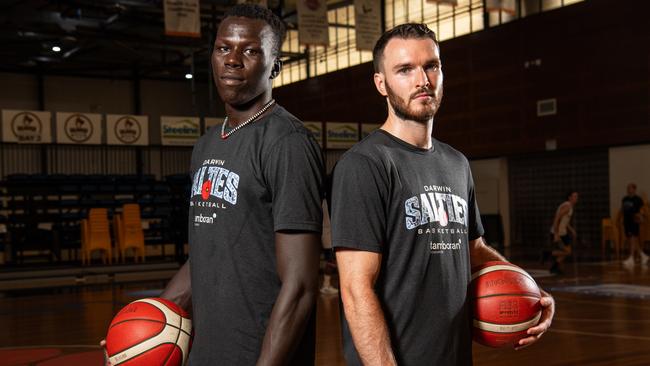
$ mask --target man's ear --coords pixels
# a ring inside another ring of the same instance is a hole
[[[281,71],[282,67],[282,62],[280,59],[276,59],[272,68],[270,78],[273,79],[279,75]]]
[[[387,94],[385,86],[385,76],[382,72],[378,72],[374,74],[374,82],[377,89],[380,94],[386,98]]]

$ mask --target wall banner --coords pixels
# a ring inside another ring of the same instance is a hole
[[[365,50],[372,51],[376,42],[380,37],[382,33],[381,28],[381,0],[354,0],[355,18],[356,44],[357,50]]]
[[[359,127],[357,123],[336,123],[326,122],[326,147],[329,149],[346,149],[352,147],[359,139]]]
[[[106,118],[107,124],[107,144],[112,145],[139,145],[144,146],[149,144],[149,130],[148,128],[149,120],[148,116],[122,115],[109,114]]]
[[[102,114],[86,113],[76,113],[56,112],[56,129],[57,133],[56,138],[57,143],[70,144],[93,144],[97,145],[102,143],[102,125],[101,127],[102,118]]]
[[[321,147],[322,149],[323,145],[323,124],[320,122],[303,122],[303,123],[307,129],[311,132],[318,143]]]
[[[298,29],[299,33],[299,40],[300,44],[317,45],[327,46],[329,43],[329,27],[327,13],[327,2],[324,0],[297,0]]]
[[[161,116],[161,145],[184,146],[192,146],[198,139],[200,135],[200,119],[197,117],[171,116]]]
[[[164,14],[165,34],[171,36],[195,37],[197,38],[201,36],[200,32],[201,28],[200,11],[200,0],[164,0],[163,4]]]
[[[51,112],[15,110],[2,110],[2,142],[32,143],[52,143],[51,124]]]

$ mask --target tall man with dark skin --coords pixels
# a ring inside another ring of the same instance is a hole
[[[272,100],[272,81],[280,71],[279,53],[285,34],[285,27],[281,20],[267,9],[243,3],[228,10],[219,26],[211,59],[215,85],[224,103],[227,118],[223,125],[212,128],[195,144],[191,167],[193,185],[190,200],[189,231],[190,257],[161,295],[192,311],[195,334],[189,360],[190,366],[233,365],[313,365],[315,344],[315,305],[318,292],[318,271],[320,248],[322,184],[322,161],[319,146],[300,121]]]
[[[334,169],[331,208],[332,242],[336,250],[344,315],[343,324],[344,351],[348,365],[429,365],[466,366],[472,364],[470,309],[468,305],[468,290],[472,268],[488,261],[506,261],[500,254],[485,244],[468,161],[461,153],[433,138],[433,121],[442,99],[443,77],[439,46],[434,33],[423,24],[403,24],[384,34],[378,41],[373,54],[375,66],[374,82],[377,89],[387,102],[388,116],[384,124],[345,154]],[[530,336],[520,341],[518,348],[532,344],[549,328],[554,310],[553,298],[544,292],[541,301],[543,314],[538,325],[527,330]]]

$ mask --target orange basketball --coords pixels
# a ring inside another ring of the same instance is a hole
[[[477,342],[490,347],[497,347],[516,346],[520,339],[527,337],[526,330],[537,324],[541,316],[541,308],[540,303],[541,293],[534,279],[525,271],[519,267],[510,263],[493,260],[473,270],[471,286],[471,296],[473,312],[473,338]]]
[[[146,298],[132,302],[122,309],[112,320],[106,338],[106,350],[110,361],[113,365],[136,366],[181,366],[186,362],[191,344],[192,324],[187,313],[173,302],[159,298]]]

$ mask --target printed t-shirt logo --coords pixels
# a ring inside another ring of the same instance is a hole
[[[419,226],[431,223],[437,222],[440,226],[445,227],[452,222],[468,226],[467,207],[467,203],[465,199],[454,194],[437,192],[425,192],[410,198],[405,201],[406,226],[408,230],[414,229]]]
[[[453,193],[450,187],[443,186],[427,185],[422,193],[415,195],[405,200],[404,204],[405,214],[405,225],[407,230],[416,230],[417,235],[427,234],[429,252],[438,254],[447,251],[455,251],[460,250],[463,242],[467,240],[468,226],[468,205],[465,199]]]
[[[199,195],[203,201],[207,201],[211,199],[214,201],[224,201],[233,205],[237,204],[239,181],[240,178],[238,174],[221,166],[206,164],[198,169],[194,175],[191,194],[192,198]],[[217,159],[209,159],[207,162],[212,161]]]
[[[223,167],[226,161],[217,159],[206,159],[203,164],[194,174],[191,192],[190,206],[196,208],[194,219],[194,225],[199,226],[203,224],[214,224],[220,211],[226,209],[228,204],[235,206],[237,202],[239,182],[240,176],[236,173]]]

